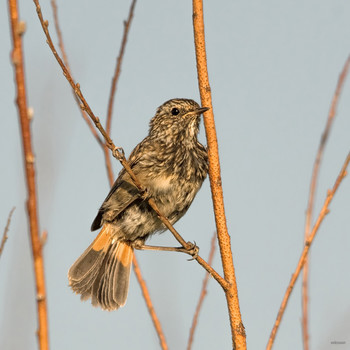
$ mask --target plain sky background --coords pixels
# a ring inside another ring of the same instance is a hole
[[[208,64],[220,152],[226,211],[236,271],[242,316],[246,329],[248,349],[261,349],[265,347],[283,295],[301,253],[307,200],[312,166],[339,74],[350,51],[350,2],[346,0],[235,0],[231,1],[204,1]],[[45,249],[46,277],[51,349],[159,349],[158,340],[133,273],[127,305],[116,312],[104,312],[79,299],[68,287],[67,270],[96,235],[90,231],[91,223],[108,190],[103,154],[81,117],[68,84],[48,47],[31,1],[20,1],[20,16],[28,25],[24,36],[25,62],[29,105],[34,109],[33,130],[40,212],[40,229],[49,231]],[[170,98],[183,97],[199,100],[194,52],[191,1],[153,1],[137,2],[117,92],[111,138],[128,153],[147,133],[149,121],[158,106]],[[28,237],[22,155],[10,53],[11,47],[7,5],[4,0],[0,6],[0,74],[1,134],[0,229],[4,228],[10,208],[16,205],[6,246],[0,261],[0,346],[1,350],[36,349],[37,320],[31,256]],[[350,345],[350,221],[350,178],[345,178],[312,247],[310,274],[310,327],[311,349],[349,349]],[[95,114],[104,121],[112,76],[130,1],[78,1],[58,2],[60,22],[73,73]],[[205,271],[195,262],[189,262],[184,254],[156,252],[136,252],[170,348],[184,350]],[[328,190],[332,186],[350,148],[350,84],[346,82],[322,166],[316,201],[317,214]],[[231,342],[225,297],[218,284],[212,279],[201,313],[193,349],[231,349]],[[202,256],[207,259],[211,237],[215,229],[209,185],[207,180],[188,213],[176,226],[185,239],[197,242]],[[276,339],[275,349],[301,349],[301,284],[299,280],[292,295]],[[176,245],[169,232],[152,238],[151,244]],[[50,4],[48,0],[41,4],[52,34],[54,29]],[[214,267],[221,272],[219,254],[215,255]],[[347,342],[342,345],[331,345],[332,341]],[[199,138],[205,143],[203,126]],[[114,160],[115,172],[122,167]]]

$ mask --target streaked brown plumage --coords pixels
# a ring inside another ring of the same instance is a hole
[[[69,283],[74,292],[81,294],[83,300],[91,297],[93,305],[109,310],[117,309],[126,303],[134,244],[142,245],[151,234],[164,231],[165,227],[158,218],[156,214],[146,201],[141,198],[138,190],[124,169],[120,173],[91,226],[92,231],[102,228],[95,240],[71,267],[68,273]],[[150,121],[149,135],[135,147],[128,160],[132,169],[150,196],[152,196],[160,210],[169,220],[173,224],[185,214],[207,175],[208,167],[207,152],[204,146],[197,139],[201,113],[208,109],[202,108],[194,101],[187,99],[174,99],[166,102],[158,108],[156,114]]]

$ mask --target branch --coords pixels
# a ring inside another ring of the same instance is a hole
[[[205,45],[205,39],[203,13],[203,5],[202,0],[193,0],[193,20],[196,57],[199,87],[202,105],[211,108],[203,114],[207,140],[209,163],[209,176],[213,202],[216,225],[221,257],[224,273],[224,278],[229,284],[225,292],[229,312],[232,338],[233,347],[236,349],[246,349],[246,338],[244,326],[241,319],[236,281],[231,248],[230,237],[228,233],[225,214],[221,178],[217,139],[212,105],[211,92],[208,75]]]
[[[136,0],[133,0],[130,7],[129,12],[128,19],[124,23],[124,31],[115,69],[115,72],[112,80],[108,105],[108,109],[106,123],[106,130],[108,135],[111,135],[111,128],[112,116],[114,101],[115,96],[118,82],[121,70],[121,66],[124,54],[128,36],[129,30],[133,16]],[[112,170],[110,153],[107,147],[104,147],[104,151],[108,175],[110,182],[114,182],[113,176],[113,172]]]
[[[69,73],[70,72],[71,72],[68,59],[63,42],[62,32],[61,32],[59,24],[58,15],[58,11],[56,3],[56,0],[51,0],[51,4],[53,11],[54,23],[58,39],[58,45],[60,49],[63,59],[63,61]],[[100,145],[103,148],[104,144],[102,140],[99,136],[95,129],[93,124],[87,115],[85,111],[81,108],[80,107],[80,103],[78,98],[74,92],[74,88],[73,91],[73,95],[79,107],[82,116],[96,140]]]
[[[133,172],[124,155],[123,151],[120,147],[116,147],[111,139],[101,124],[99,118],[95,116],[80,90],[80,83],[75,83],[64,63],[58,54],[52,42],[48,29],[48,21],[44,21],[38,0],[33,0],[36,6],[37,13],[41,24],[47,39],[47,42],[51,50],[62,69],[64,75],[82,104],[79,106],[86,111],[105,140],[106,146],[111,150],[114,157],[119,160],[122,165],[139,191],[141,197],[144,197],[146,191]],[[185,241],[177,231],[173,227],[165,216],[161,214],[156,204],[152,198],[146,198],[152,209],[155,210],[159,218],[166,227],[171,231],[175,238],[186,250],[190,250],[193,248],[193,244]],[[225,290],[230,285],[210,266],[199,256],[195,256],[195,260],[209,272]]]
[[[28,194],[27,207],[29,219],[29,224],[36,285],[37,302],[38,318],[39,322],[37,331],[40,350],[46,350],[49,348],[48,339],[48,331],[47,312],[44,267],[41,242],[40,241],[37,207],[35,174],[35,168],[34,166],[35,160],[31,143],[31,138],[30,121],[28,117],[28,111],[26,99],[23,52],[22,48],[23,22],[20,22],[16,0],[8,0],[13,45],[12,58],[15,74],[17,97],[16,101],[17,103],[21,129],[27,190]]]
[[[143,279],[135,254],[133,260],[134,268],[134,272],[138,281],[147,306],[149,312],[159,338],[162,349],[166,350],[167,346],[164,334],[160,323],[153,306],[145,281]],[[63,58],[64,63],[66,66],[68,71],[70,72],[68,57],[65,50],[63,39],[59,25],[57,5],[56,6],[55,0],[51,0],[51,4],[53,9],[55,25],[59,41],[59,45]],[[133,0],[129,12],[128,20],[125,24],[125,29],[122,44],[121,54],[119,52],[117,68],[119,78],[121,57],[123,56],[129,26],[130,26],[136,0]],[[114,181],[114,177],[112,168],[110,164],[110,159],[106,157],[107,176],[109,181],[110,186],[112,186]],[[91,123],[90,119],[86,119],[92,127],[91,131],[102,148],[108,150],[97,134],[95,129]],[[117,78],[113,78],[113,82],[111,89],[110,101],[113,101],[115,92],[116,92],[115,85],[117,81]],[[79,106],[79,100],[74,93],[75,99]],[[108,115],[111,121],[112,116],[112,112]],[[107,128],[108,135],[110,135],[110,129]],[[88,116],[83,111],[83,115]],[[105,154],[109,155],[109,151]]]
[[[325,146],[336,114],[339,98],[347,75],[350,63],[350,55],[344,65],[338,80],[337,86],[333,97],[325,128],[321,138],[319,146],[315,160],[311,179],[307,210],[306,213],[306,219],[304,237],[305,242],[308,240],[312,219],[314,207],[314,201],[320,167],[323,156]],[[307,256],[303,270],[302,295],[302,312],[303,314],[302,319],[303,341],[304,350],[308,350],[309,348],[308,314],[308,258]]]
[[[8,238],[7,234],[9,230],[9,227],[11,220],[12,215],[15,209],[15,208],[16,207],[12,208],[8,216],[7,223],[4,230],[3,235],[0,246],[0,257],[1,257],[3,249]]]
[[[142,293],[144,298],[149,312],[158,336],[159,338],[160,345],[163,350],[167,350],[168,348],[164,334],[160,323],[152,304],[146,283],[142,277],[142,275],[137,261],[135,255],[134,256],[133,260],[134,268],[134,272],[139,283],[141,288]]]
[[[332,189],[328,191],[325,201],[314,226],[307,240],[304,245],[304,247],[296,268],[292,276],[289,284],[286,291],[277,316],[274,326],[271,332],[270,337],[266,349],[269,350],[271,349],[279,326],[290,296],[296,282],[299,276],[300,272],[304,265],[310,248],[318,231],[319,228],[325,217],[329,212],[328,208],[339,186],[347,173],[347,167],[350,161],[350,154],[349,152],[338,176]]]
[[[195,332],[197,324],[200,311],[207,293],[207,287],[209,279],[209,273],[206,273],[205,277],[203,281],[202,287],[200,295],[193,319],[191,328],[187,347],[187,350],[191,350]],[[208,259],[208,264],[211,265],[215,254],[216,233],[214,231],[213,239],[212,237],[211,243],[211,247]]]

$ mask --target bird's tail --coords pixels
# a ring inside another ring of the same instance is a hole
[[[85,300],[91,297],[93,306],[99,306],[104,309],[109,310],[117,309],[125,305],[128,293],[130,272],[133,255],[133,248],[128,244],[124,242],[113,240],[113,227],[106,223],[96,238],[80,257],[76,261],[68,271],[69,284],[75,293],[81,294],[81,299]]]

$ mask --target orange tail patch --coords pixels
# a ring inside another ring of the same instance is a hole
[[[95,239],[85,251],[75,262],[69,270],[68,273],[69,284],[76,293],[82,294],[82,298],[87,298],[92,288],[93,283],[102,265],[104,259],[110,246],[112,240],[113,228],[111,225],[104,225],[101,231]]]
[[[92,243],[90,247],[94,250],[96,251],[100,251],[102,249],[108,244],[110,243],[111,237],[111,225],[105,224],[95,239]]]
[[[116,251],[116,260],[121,263],[122,263],[124,267],[126,267],[130,266],[132,261],[133,255],[133,249],[130,245],[123,242],[119,242],[118,245],[118,247]]]
[[[128,292],[131,267],[133,255],[133,249],[128,243],[118,241],[113,243],[108,251],[102,267],[101,267],[100,272],[96,279],[92,289],[92,304],[107,310],[114,310],[125,305]]]

